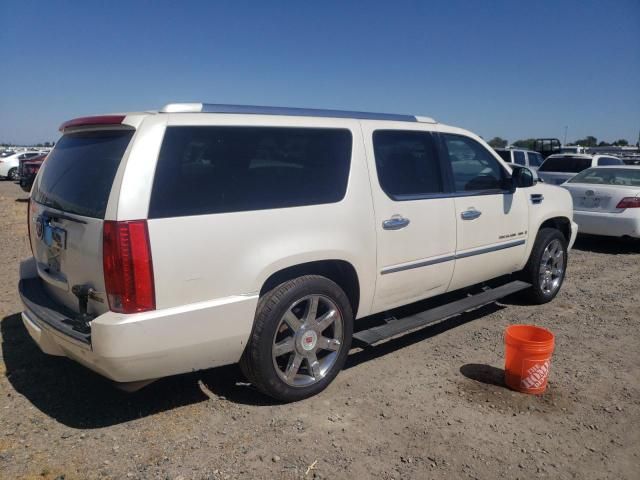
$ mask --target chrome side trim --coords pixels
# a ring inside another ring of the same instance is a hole
[[[467,258],[473,256],[492,252],[510,248],[523,245],[527,242],[523,239],[497,245],[496,245],[458,254],[455,255],[456,259]]]
[[[448,256],[430,260],[422,261],[416,263],[394,267],[389,267],[382,270],[381,273],[383,275],[391,273],[395,273],[401,271],[428,266],[451,261],[455,259],[455,255]]]
[[[410,122],[415,123],[419,121],[416,117],[412,115],[350,111],[322,109],[280,107],[240,105],[214,104],[203,103],[200,112],[206,113],[247,114],[270,115],[303,116],[375,120],[380,120]],[[176,112],[177,110],[170,105],[164,107],[161,111],[169,111]]]
[[[380,271],[381,275],[403,271],[433,265],[450,261],[502,250],[526,244],[526,240],[522,239],[502,244],[462,253],[429,260],[421,261],[405,265],[384,268]]]

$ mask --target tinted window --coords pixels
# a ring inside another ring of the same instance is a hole
[[[585,169],[590,167],[592,162],[591,158],[579,157],[565,156],[563,157],[550,157],[546,159],[540,167],[539,171],[544,172],[555,172],[578,173]]]
[[[280,208],[338,202],[345,196],[349,171],[352,142],[351,132],[341,129],[282,128],[269,127],[169,127],[166,131],[157,164],[149,211],[149,218],[158,218]]]
[[[505,150],[496,150],[496,152],[503,160],[507,162],[512,163],[511,155],[511,151]]]
[[[614,157],[600,157],[597,162],[598,166],[620,165],[624,163],[622,160]]]
[[[569,183],[601,184],[606,185],[620,185],[625,186],[640,187],[640,169],[622,168],[607,168],[603,169],[595,168],[590,168],[580,173],[571,179]]]
[[[401,200],[418,196],[444,192],[440,166],[432,134],[425,132],[388,130],[374,132],[373,140],[377,173],[381,187],[392,199]]]
[[[119,130],[66,134],[60,139],[48,157],[40,175],[40,180],[34,188],[32,196],[35,201],[51,207],[89,217],[103,218],[114,178],[123,155],[133,135],[133,130]]]
[[[514,151],[514,163],[515,163],[519,165],[526,166],[525,156],[524,152],[520,151]]]
[[[499,163],[487,149],[471,138],[458,135],[444,134],[444,139],[452,169],[456,191],[476,191],[501,189],[504,182],[505,172]]]
[[[534,167],[538,167],[543,163],[543,159],[541,155],[539,153],[533,152],[529,152],[527,153],[529,162],[529,166]]]

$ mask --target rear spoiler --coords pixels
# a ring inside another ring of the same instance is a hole
[[[60,125],[59,131],[63,132],[67,129],[78,127],[110,125],[121,125],[126,117],[125,115],[102,115],[98,116],[80,117],[65,122]]]

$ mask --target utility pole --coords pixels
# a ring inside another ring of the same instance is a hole
[[[565,126],[564,129],[565,129],[564,136],[564,140],[563,145],[566,145],[567,143],[567,138],[568,126]]]

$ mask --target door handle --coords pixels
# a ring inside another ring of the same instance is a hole
[[[468,209],[470,210],[463,211],[461,214],[461,218],[464,220],[472,220],[477,218],[481,216],[482,212],[479,211],[474,209]]]
[[[410,220],[399,215],[395,215],[391,218],[383,221],[382,223],[383,229],[388,230],[398,230],[404,228],[410,224]]]

